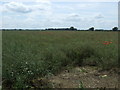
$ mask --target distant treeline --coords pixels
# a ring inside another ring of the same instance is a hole
[[[76,31],[77,29],[73,27],[69,27],[71,28],[49,28],[44,30],[67,30]]]
[[[56,30],[62,31],[120,31],[120,30],[118,30],[118,27],[114,27],[110,30],[98,29],[94,29],[96,28],[92,27],[86,30],[78,30],[77,28],[71,27],[69,28],[55,28],[41,29],[0,29],[3,31],[8,31],[6,30],[10,31],[8,30],[19,31],[34,31],[32,30],[39,31],[48,31],[46,30],[51,31],[55,30],[58,31]]]

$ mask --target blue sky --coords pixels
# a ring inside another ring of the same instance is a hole
[[[7,0],[9,1],[3,2],[1,0],[0,5],[0,10],[1,14],[0,15],[2,22],[0,22],[0,28],[24,28],[22,29],[27,28],[33,29],[34,27],[35,29],[42,28],[51,28],[68,27],[73,26],[79,29],[88,29],[88,28],[93,26],[98,29],[100,28],[105,29],[110,29],[115,26],[118,26],[118,2],[89,2],[71,1],[59,1],[59,2],[54,0],[50,1],[50,0],[41,1],[43,0],[29,1],[25,2],[11,1]]]

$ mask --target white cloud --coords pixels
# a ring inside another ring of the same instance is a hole
[[[99,27],[103,27],[103,28],[107,27],[109,28],[111,26],[116,25],[116,22],[114,25],[113,23],[109,24],[110,21],[105,24],[107,25],[104,25],[104,22],[106,22],[106,20],[110,20],[108,19],[112,17],[107,17],[108,14],[102,12],[101,10],[104,9],[108,10],[110,13],[112,10],[113,15],[111,15],[113,18],[114,20],[115,14],[114,16],[113,10],[115,10],[115,8],[109,10],[108,9],[108,7],[106,8],[102,8],[102,5],[104,4],[99,3],[100,4],[98,8],[98,3],[74,3],[69,3],[67,4],[63,2],[61,3],[52,3],[51,0],[35,0],[37,1],[29,2],[6,2],[4,6],[7,12],[4,13],[4,21],[3,25],[4,27],[13,28],[40,28],[57,27],[68,27],[73,26],[77,28],[88,28],[92,26]],[[100,11],[96,9],[97,7],[98,9],[100,6]],[[106,6],[108,5],[107,3]],[[15,12],[17,13],[14,13]]]
[[[3,25],[4,29],[6,27],[12,28],[11,27],[17,28],[18,26],[19,28],[24,27],[28,28],[31,27],[35,28],[36,27],[43,27],[44,25],[44,23],[43,23],[50,14],[52,13],[51,4],[47,2],[39,2],[32,4],[28,5],[30,4],[23,3],[25,4],[18,2],[10,2],[4,5],[4,11],[6,8],[6,12],[4,12],[3,21]],[[14,19],[10,19],[12,18],[14,17]],[[29,9],[30,11],[28,14]],[[10,12],[12,11],[12,13],[9,13]],[[21,14],[24,13],[26,14]],[[6,13],[7,11],[8,13]],[[24,16],[24,20],[23,18]],[[17,13],[14,13],[15,12]]]
[[[37,3],[40,3],[50,5],[51,3],[51,1],[49,0],[36,0]]]
[[[51,2],[118,2],[119,0],[50,0]],[[14,0],[14,2],[34,2],[34,1],[38,1],[38,0]],[[10,2],[13,1],[13,0],[4,0],[4,2]],[[1,2],[3,2],[3,0],[0,0]],[[44,1],[44,0],[40,0],[40,1]],[[46,1],[46,0],[45,0]]]
[[[27,13],[32,11],[32,9],[26,5],[25,5],[21,3],[14,2],[10,2],[10,3],[5,4],[5,8],[11,11],[23,13]]]
[[[4,4],[1,6],[3,9],[0,9],[0,12],[10,12],[8,11],[23,13],[28,13],[36,11],[41,11],[43,13],[44,12],[48,12],[46,13],[51,12],[51,7],[52,5],[50,1],[48,0],[42,1],[44,0],[38,0],[33,2],[35,3],[33,5],[31,1],[30,3],[32,4],[28,5],[22,2],[8,2]]]
[[[36,24],[36,21],[39,25],[40,22],[43,22],[47,19],[51,17],[49,16],[51,16],[53,11],[52,10],[52,5],[50,1],[46,0],[44,1],[38,0],[37,3],[36,3],[33,5],[31,7],[33,11],[34,12],[28,13],[27,14],[27,19],[26,17],[25,22],[35,22]]]
[[[99,14],[95,16],[95,19],[101,19],[105,17],[101,14]]]
[[[78,22],[82,20],[82,18],[78,15],[80,14],[71,14],[67,16],[66,15],[66,19],[69,23],[69,21],[72,22]]]

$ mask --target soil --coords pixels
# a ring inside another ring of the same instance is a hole
[[[83,67],[76,67],[72,69],[68,70],[69,69],[65,70],[59,74],[57,75],[49,76],[48,79],[49,83],[52,83],[52,87],[55,88],[83,88],[81,87],[86,88],[118,88],[119,85],[117,84],[119,84],[118,79],[118,72],[115,72],[118,70],[114,69],[107,71],[102,71],[96,67],[90,66],[87,66]]]

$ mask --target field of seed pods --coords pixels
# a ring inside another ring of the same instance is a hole
[[[109,70],[109,69],[117,67],[118,57],[118,32],[113,32],[85,31],[3,31],[2,34],[2,49],[3,77],[2,75],[3,83],[3,87],[6,88],[30,88],[31,86],[31,81],[36,78],[40,78],[44,77],[49,74],[53,74],[58,73],[65,68],[69,66],[87,66],[85,65],[92,66],[96,66],[103,69],[104,70]]]

